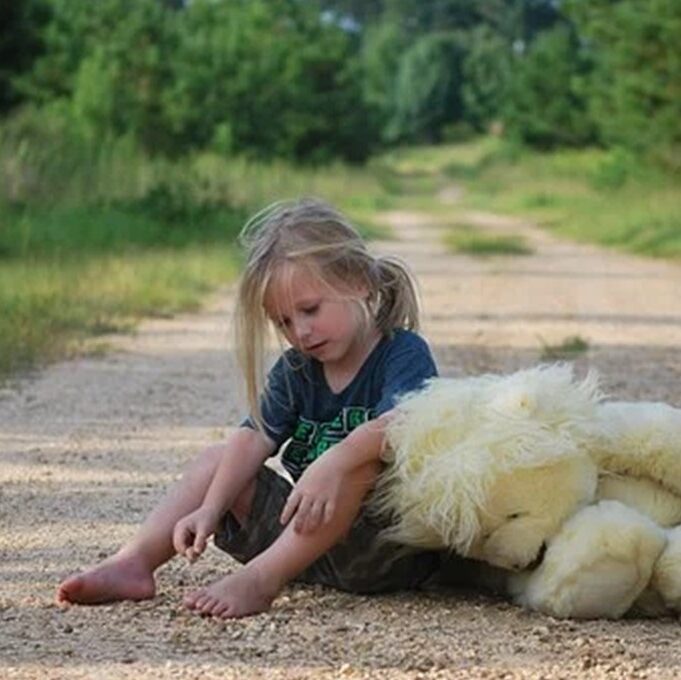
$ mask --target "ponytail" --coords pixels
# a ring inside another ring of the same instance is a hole
[[[410,330],[419,330],[419,301],[416,283],[407,266],[403,261],[395,257],[383,256],[375,258],[375,270],[377,275],[376,288],[378,296],[375,314],[375,321],[378,328],[382,333],[387,335],[397,328],[406,328]]]

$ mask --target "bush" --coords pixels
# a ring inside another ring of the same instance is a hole
[[[587,99],[583,90],[583,80],[591,65],[581,52],[577,39],[568,27],[561,26],[540,35],[525,54],[517,55],[514,66],[515,74],[511,82],[504,116],[510,135],[527,144],[543,149],[549,149],[561,146],[583,146],[594,140],[595,128],[588,114]]]

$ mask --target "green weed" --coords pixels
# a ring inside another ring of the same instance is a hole
[[[542,347],[541,356],[541,361],[553,361],[571,359],[588,351],[589,345],[587,341],[578,335],[568,337],[560,343],[552,345],[545,342],[540,338]]]
[[[479,232],[473,227],[465,225],[458,225],[458,227],[448,233],[445,239],[446,246],[454,252],[483,257],[488,256],[509,255],[513,256],[528,255],[533,252],[522,236],[510,234],[488,234]]]

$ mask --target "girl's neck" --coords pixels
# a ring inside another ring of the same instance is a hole
[[[340,362],[324,363],[322,365],[324,376],[331,391],[335,393],[340,393],[352,382],[373,350],[380,341],[382,336],[379,330],[374,326],[357,342]]]

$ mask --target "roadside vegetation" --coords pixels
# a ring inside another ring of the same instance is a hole
[[[280,198],[318,194],[345,210],[366,233],[377,233],[376,211],[407,206],[452,223],[452,247],[479,254],[523,252],[523,240],[454,229],[467,208],[524,215],[561,235],[662,257],[681,257],[681,216],[678,179],[681,168],[681,42],[681,4],[667,0],[592,0],[426,1],[410,0],[283,2],[279,0],[135,0],[23,0],[8,4],[0,34],[0,377],[65,354],[99,333],[131,328],[142,314],[170,314],[196,306],[208,291],[232,279],[238,268],[235,239],[247,215]]]
[[[638,159],[621,149],[597,149],[563,150],[539,153],[501,145],[495,153],[480,156],[471,163],[462,165],[459,161],[443,169],[451,180],[462,182],[467,189],[461,207],[525,216],[558,235],[650,256],[681,259],[681,193],[679,189],[679,175]]]
[[[491,234],[482,232],[474,226],[463,224],[456,224],[446,231],[445,243],[451,251],[480,257],[505,255],[509,256],[528,255],[533,252],[521,235],[512,234]]]
[[[572,360],[587,352],[589,348],[589,343],[579,335],[566,337],[562,342],[554,344],[548,344],[540,338],[542,347],[541,356],[541,361],[559,361]]]
[[[251,161],[241,158],[224,159],[214,154],[199,154],[176,163],[153,159],[125,145],[112,149],[104,145],[90,158],[76,142],[72,148],[44,138],[33,149],[24,142],[20,153],[5,143],[0,154],[9,180],[4,189],[13,193],[0,206],[0,377],[75,352],[93,351],[93,339],[110,332],[132,330],[141,316],[164,316],[196,308],[210,291],[233,280],[238,270],[237,236],[249,214],[276,200],[301,195],[323,195],[350,213],[367,236],[380,233],[380,228],[371,222],[371,216],[382,204],[380,182],[369,171],[337,163],[320,168],[303,168],[284,161]]]
[[[465,249],[470,240],[472,250],[484,250],[487,242],[492,251],[496,240],[500,251],[523,250],[523,241],[519,236],[490,237],[465,222],[465,213],[472,210],[521,216],[561,237],[598,244],[642,255],[681,260],[681,196],[678,173],[638,158],[621,148],[560,149],[541,152],[530,150],[499,137],[485,136],[457,144],[406,148],[386,154],[380,162],[391,169],[394,183],[406,186],[416,181],[429,189],[427,193],[396,196],[396,202],[429,211],[451,226],[446,241],[453,250]],[[456,200],[435,202],[432,196],[454,190]]]

